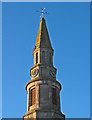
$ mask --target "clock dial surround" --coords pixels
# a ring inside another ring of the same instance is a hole
[[[32,77],[36,77],[38,75],[39,71],[38,69],[34,69],[31,74]]]
[[[50,69],[49,72],[50,75],[55,78],[56,76],[56,72],[54,70]]]

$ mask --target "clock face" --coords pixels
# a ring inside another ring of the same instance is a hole
[[[36,77],[39,71],[38,69],[34,69],[31,74],[32,77]]]
[[[56,77],[56,72],[52,69],[50,69],[49,72],[52,77]]]

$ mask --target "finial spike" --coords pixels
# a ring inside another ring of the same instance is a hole
[[[42,18],[44,14],[48,14],[49,13],[43,11],[47,8],[41,8],[42,11],[40,12],[41,11],[37,11],[37,12],[41,13],[40,18]]]

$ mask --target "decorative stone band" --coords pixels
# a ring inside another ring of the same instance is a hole
[[[38,81],[41,81],[43,84],[45,80],[46,81],[48,82],[49,81],[53,82],[53,83],[58,85],[61,91],[62,87],[61,85],[57,80],[53,81],[50,79],[46,79],[44,80],[40,78],[38,78],[34,80],[30,80],[26,85],[26,89],[27,91],[27,86],[31,83]]]

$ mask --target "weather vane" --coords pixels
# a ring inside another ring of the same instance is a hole
[[[42,11],[35,11],[41,13],[41,16],[39,17],[43,17],[43,14],[49,14],[46,12],[44,12],[45,8],[41,8]]]

